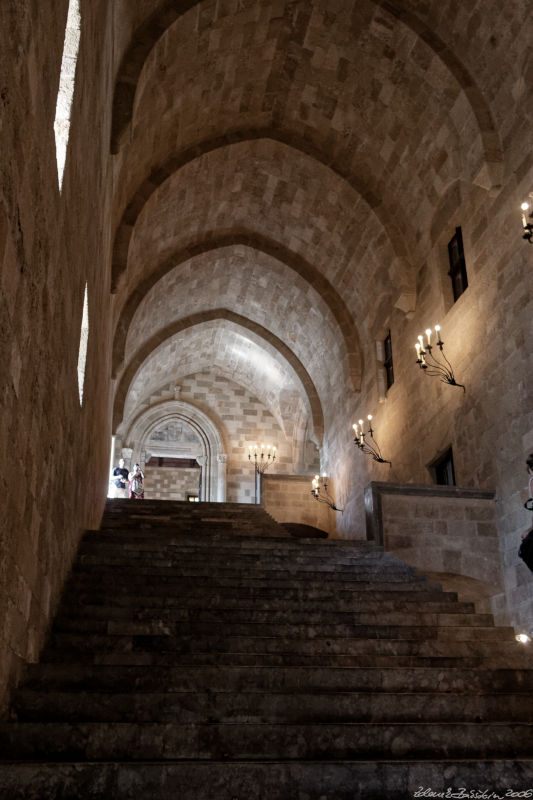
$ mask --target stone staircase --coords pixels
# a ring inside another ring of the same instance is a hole
[[[379,548],[365,542],[294,540],[257,505],[110,501],[100,531],[86,533],[40,664],[29,666],[25,681],[13,697],[11,722],[0,725],[0,797],[11,800],[160,798],[186,800],[382,800],[445,795],[447,788],[471,792],[460,797],[533,797],[533,662],[510,629],[494,627],[491,615],[481,614]]]

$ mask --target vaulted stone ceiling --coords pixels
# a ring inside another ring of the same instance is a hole
[[[121,63],[115,86],[110,150],[114,155],[114,239],[112,247],[112,290],[115,295],[113,368],[116,379],[114,428],[154,391],[198,366],[240,380],[269,406],[284,427],[281,393],[297,394],[316,442],[348,425],[358,392],[375,384],[376,319],[392,312],[409,313],[415,308],[417,274],[424,261],[440,205],[459,180],[489,190],[498,185],[503,164],[502,143],[507,121],[492,110],[505,86],[484,76],[483,86],[478,85],[479,60],[468,54],[495,47],[508,64],[509,101],[519,107],[516,83],[524,68],[512,60],[522,30],[506,24],[505,41],[485,26],[481,12],[449,2],[433,3],[407,0],[175,0],[127,4],[123,27],[116,32],[122,43]],[[491,26],[506,11],[493,0]],[[235,341],[247,341],[235,363]],[[518,158],[511,145],[506,147],[506,159]]]

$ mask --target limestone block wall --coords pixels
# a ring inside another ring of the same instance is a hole
[[[266,474],[262,478],[261,501],[268,513],[279,523],[290,522],[312,526],[327,532],[331,538],[336,536],[338,512],[334,512],[327,506],[314,500],[310,494],[313,475],[306,476],[300,475]],[[335,496],[334,487],[331,483],[329,489],[331,496]]]
[[[198,496],[200,476],[200,469],[160,467],[145,467],[145,498],[182,501],[186,501],[189,494]]]
[[[5,709],[6,689],[17,681],[23,662],[37,658],[83,529],[97,527],[106,496],[110,438],[109,407],[109,342],[108,243],[104,232],[110,213],[106,139],[110,121],[108,82],[112,70],[109,15],[112,8],[105,2],[82,3],[81,33],[66,163],[61,192],[58,181],[54,124],[68,2],[58,0],[51,9],[50,4],[9,2],[0,4],[0,310],[3,347],[0,371],[0,490],[3,500],[0,545],[0,713]],[[88,290],[89,330],[83,402],[79,400],[77,363],[85,285]]]
[[[496,519],[496,510],[493,492],[453,487],[412,485],[372,482],[365,490],[365,500],[367,536],[401,559],[424,572],[442,574],[451,586],[455,577],[472,578],[471,591],[475,588],[485,610],[491,611],[500,623],[508,624],[505,603]],[[469,585],[459,580],[454,588]]]
[[[484,191],[457,183],[453,192],[442,194],[442,206],[436,211],[426,258],[417,271],[417,307],[407,315],[397,308],[376,318],[371,308],[365,321],[365,375],[361,396],[352,399],[348,393],[339,393],[326,413],[326,433],[322,467],[334,478],[340,503],[348,509],[339,521],[339,536],[349,536],[363,528],[363,488],[370,480],[429,484],[433,481],[428,465],[451,445],[453,452],[457,485],[495,490],[499,549],[498,560],[502,567],[508,617],[517,625],[530,618],[533,585],[517,555],[520,536],[531,520],[522,507],[528,480],[524,461],[532,442],[533,355],[527,343],[531,337],[532,307],[530,247],[521,240],[517,207],[533,181],[533,169],[527,161],[528,174],[518,187],[511,180],[492,198]],[[415,342],[419,333],[439,322],[446,352],[458,381],[466,385],[466,392],[423,374],[416,364]],[[447,244],[460,224],[462,228],[469,286],[454,304],[448,278]],[[350,424],[369,413],[374,414],[373,426],[384,456],[392,461],[392,466],[378,464],[355,449]],[[376,346],[391,329],[395,380],[388,392],[383,391],[380,360]]]

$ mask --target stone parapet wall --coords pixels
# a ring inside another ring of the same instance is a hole
[[[332,537],[336,536],[337,521],[336,516],[339,512],[332,511],[327,505],[318,502],[311,497],[311,483],[313,476],[265,474],[262,478],[261,500],[266,510],[278,523],[294,523],[312,526],[327,532]],[[334,487],[330,484],[330,494],[334,497]]]
[[[478,582],[477,597],[487,599],[491,610],[499,620],[506,621],[494,492],[455,487],[412,485],[372,482],[365,490],[367,537],[406,562],[424,572],[442,574],[447,585],[452,586],[454,577],[468,578]],[[468,587],[468,581],[457,580],[455,588]]]

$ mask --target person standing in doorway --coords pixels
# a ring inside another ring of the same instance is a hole
[[[129,486],[129,499],[144,499],[144,475],[138,463],[135,463],[133,470],[128,474]]]
[[[113,471],[113,498],[128,498],[128,471],[125,467],[124,459],[120,458],[118,467],[115,467]]]

